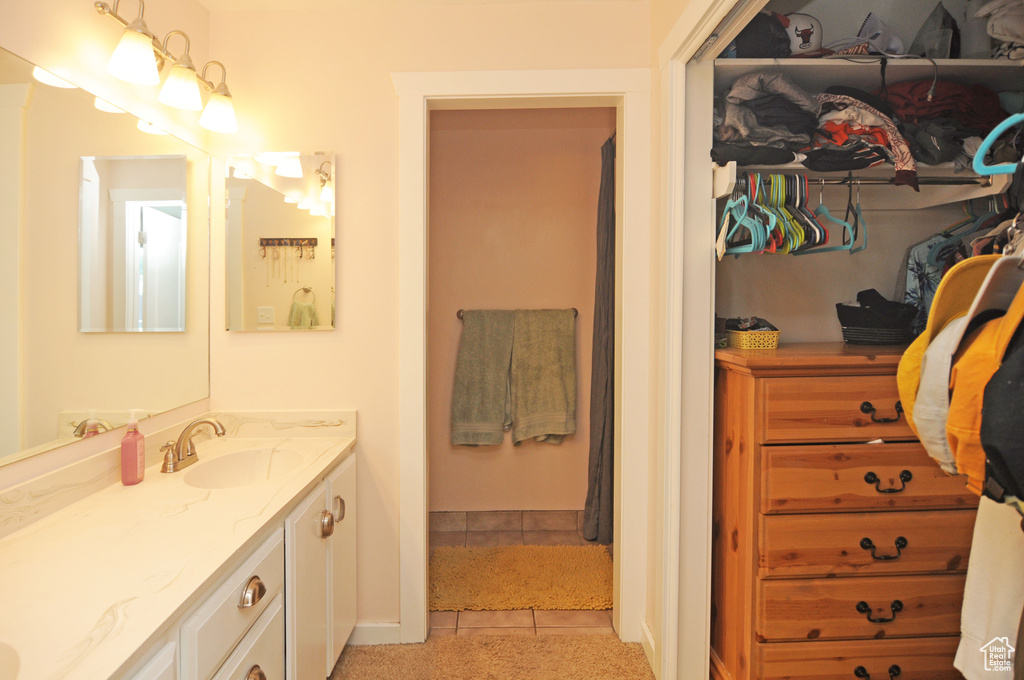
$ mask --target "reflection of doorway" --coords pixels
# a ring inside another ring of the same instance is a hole
[[[186,208],[183,201],[127,201],[125,205],[126,279],[125,308],[128,330],[184,330],[184,310],[185,218]]]

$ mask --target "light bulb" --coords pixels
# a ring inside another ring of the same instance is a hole
[[[183,110],[194,111],[200,111],[203,107],[196,71],[189,57],[185,53],[172,67],[158,97],[158,101],[166,105]]]
[[[212,92],[199,120],[199,125],[214,132],[227,133],[237,133],[237,122],[230,93],[222,82]]]
[[[154,52],[153,39],[141,17],[127,26],[107,65],[107,71],[112,75],[124,81],[141,85],[157,85],[161,81]]]

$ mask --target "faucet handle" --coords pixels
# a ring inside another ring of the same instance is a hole
[[[175,471],[176,457],[175,453],[176,441],[168,441],[160,446],[160,452],[164,454],[161,472],[167,473]]]

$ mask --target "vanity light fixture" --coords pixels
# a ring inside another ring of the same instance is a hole
[[[117,14],[119,0],[114,0],[112,7],[105,2],[99,1],[93,3],[98,13],[108,15],[126,29],[106,68],[114,76],[131,83],[156,86],[160,81],[159,71],[167,61],[172,64],[169,74],[158,96],[160,102],[179,109],[203,112],[199,120],[199,125],[214,132],[231,133],[237,132],[237,124],[231,96],[226,84],[226,69],[220,61],[209,61],[199,75],[189,55],[189,38],[182,30],[169,31],[161,44],[143,21],[144,0],[139,0],[139,17],[130,23]],[[168,50],[169,38],[177,34],[185,38],[185,50],[181,57],[177,57]],[[206,79],[206,72],[212,64],[221,68],[221,81],[216,84]],[[208,90],[210,94],[204,109],[199,84]]]
[[[330,169],[330,161],[324,161],[315,172],[319,176],[321,189],[319,197],[321,201],[331,203],[334,199],[334,190]],[[324,170],[324,166],[327,166],[327,170]]]
[[[187,35],[179,30],[173,30],[167,34],[163,42],[163,49],[166,53],[169,39],[174,35],[181,35],[185,41],[185,49],[183,54],[175,61],[170,70],[158,97],[158,101],[169,106],[183,110],[200,111],[203,107],[199,86],[198,75],[189,54],[190,41]]]
[[[159,85],[159,68],[154,50],[154,35],[147,26],[143,18],[144,10],[144,0],[139,0],[139,16],[130,23],[126,22],[117,15],[119,0],[115,0],[112,8],[101,2],[94,3],[97,11],[108,14],[117,20],[126,28],[107,65],[107,71],[119,79],[135,84],[144,85]]]
[[[67,89],[77,89],[77,87],[71,83],[56,76],[48,71],[37,66],[33,68],[32,75],[34,79],[41,83],[55,87]]]
[[[302,167],[298,152],[281,152],[277,160],[275,174],[282,177],[295,178],[303,178],[303,173]]]

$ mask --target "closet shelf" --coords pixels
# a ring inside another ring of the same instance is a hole
[[[834,85],[846,85],[872,91],[880,86],[879,60],[855,61],[834,58],[824,59],[810,59],[793,58],[789,59],[715,59],[715,95],[724,94],[736,79],[748,73],[775,70],[785,73],[805,89],[817,92]],[[983,85],[997,91],[1004,89],[1007,83],[1024,73],[1022,62],[990,59],[935,59],[939,79]],[[923,59],[892,59],[887,59],[886,82],[890,84],[910,80],[931,79],[936,72],[931,62]]]
[[[861,190],[867,208],[875,210],[915,210],[1001,194],[1006,191],[1012,179],[1011,175],[997,175],[990,177],[982,177],[970,171],[956,173],[952,162],[933,166],[918,166],[920,192],[915,192],[909,187],[894,187],[889,181],[895,173],[891,165],[883,165],[852,172],[854,178],[862,179]],[[815,180],[822,178],[833,184],[826,184],[825,191],[835,191],[835,184],[847,178],[847,172],[820,173],[811,171],[799,163],[769,166],[746,166],[738,168],[736,162],[730,162],[724,167],[713,163],[713,198],[722,198],[731,195],[736,182],[737,173],[749,172],[765,174],[796,174],[808,176],[813,191]]]

